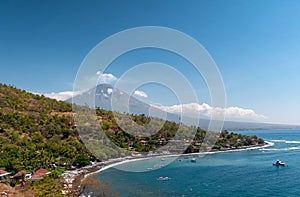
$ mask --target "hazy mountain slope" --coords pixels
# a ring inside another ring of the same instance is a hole
[[[83,105],[85,104],[85,99],[90,99],[92,93],[95,93],[95,105],[102,109],[108,110],[112,110],[112,94],[114,94],[114,98],[116,99],[113,103],[114,105],[113,110],[122,113],[126,111],[127,102],[124,102],[129,100],[129,112],[132,114],[142,114],[149,115],[149,111],[153,110],[154,108],[148,104],[141,101],[123,91],[119,90],[108,84],[99,84],[96,88],[86,92],[81,95],[76,96],[74,100],[75,103]],[[291,129],[300,128],[300,126],[280,124],[273,124],[253,122],[245,122],[229,121],[225,121],[223,129],[232,130],[243,130],[266,129]],[[172,121],[179,122],[180,116],[179,114],[166,113],[166,120]],[[207,129],[210,121],[206,117],[201,117],[199,125],[202,129]],[[154,114],[161,114],[165,113],[158,109],[154,109],[157,112],[152,114],[153,117],[159,117]],[[68,102],[72,102],[72,98],[66,101]],[[195,122],[192,117],[190,122]]]

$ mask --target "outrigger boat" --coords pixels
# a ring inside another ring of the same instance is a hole
[[[285,166],[285,163],[281,162],[283,161],[278,160],[274,163],[272,164],[275,166]]]

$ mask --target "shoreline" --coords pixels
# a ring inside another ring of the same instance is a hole
[[[274,145],[274,143],[267,141],[266,140],[264,145],[257,145],[249,146],[242,148],[225,150],[221,150],[206,152],[197,153],[177,154],[152,155],[150,156],[130,156],[111,159],[107,160],[108,161],[98,162],[96,163],[91,166],[84,167],[76,170],[79,171],[84,170],[88,172],[85,172],[82,177],[82,174],[78,174],[78,175],[74,177],[74,180],[73,189],[78,191],[79,193],[79,197],[82,192],[81,187],[83,181],[90,176],[94,175],[113,167],[127,163],[156,158],[172,157],[189,156],[196,156],[201,155],[205,156],[206,155],[222,153],[237,152],[241,151],[259,149],[269,147]]]

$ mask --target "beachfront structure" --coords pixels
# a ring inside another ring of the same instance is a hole
[[[34,173],[32,177],[32,180],[37,180],[41,179],[45,176],[50,174],[51,172],[45,169],[41,168],[35,172]]]
[[[3,170],[0,169],[0,181],[2,181],[8,179],[10,174],[11,174],[11,172],[7,172]]]
[[[12,178],[16,179],[20,179],[24,176],[25,179],[30,179],[32,177],[32,173],[29,172],[25,170],[22,170],[20,171],[13,176]]]
[[[140,140],[140,144],[141,142],[145,147],[148,143],[148,141],[144,140]]]

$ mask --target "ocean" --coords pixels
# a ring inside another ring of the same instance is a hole
[[[114,191],[121,197],[133,197],[137,196],[146,197],[164,197],[169,196],[180,197],[223,196],[236,196],[241,197],[246,196],[300,196],[300,130],[257,130],[253,131],[240,131],[236,132],[250,135],[256,135],[274,144],[268,147],[256,149],[231,152],[225,152],[200,156],[180,157],[174,160],[171,164],[167,165],[170,158],[155,158],[148,160],[137,161],[123,164],[120,167],[136,169],[155,169],[145,172],[132,172],[124,171],[114,168],[110,168],[99,173],[98,176],[101,181],[109,184],[109,190]],[[278,167],[271,165],[278,159],[286,163],[285,167]],[[93,197],[92,189],[87,189],[84,193],[90,193]],[[157,180],[160,177],[169,177],[169,180]],[[196,159],[196,162],[191,162],[192,157]]]

